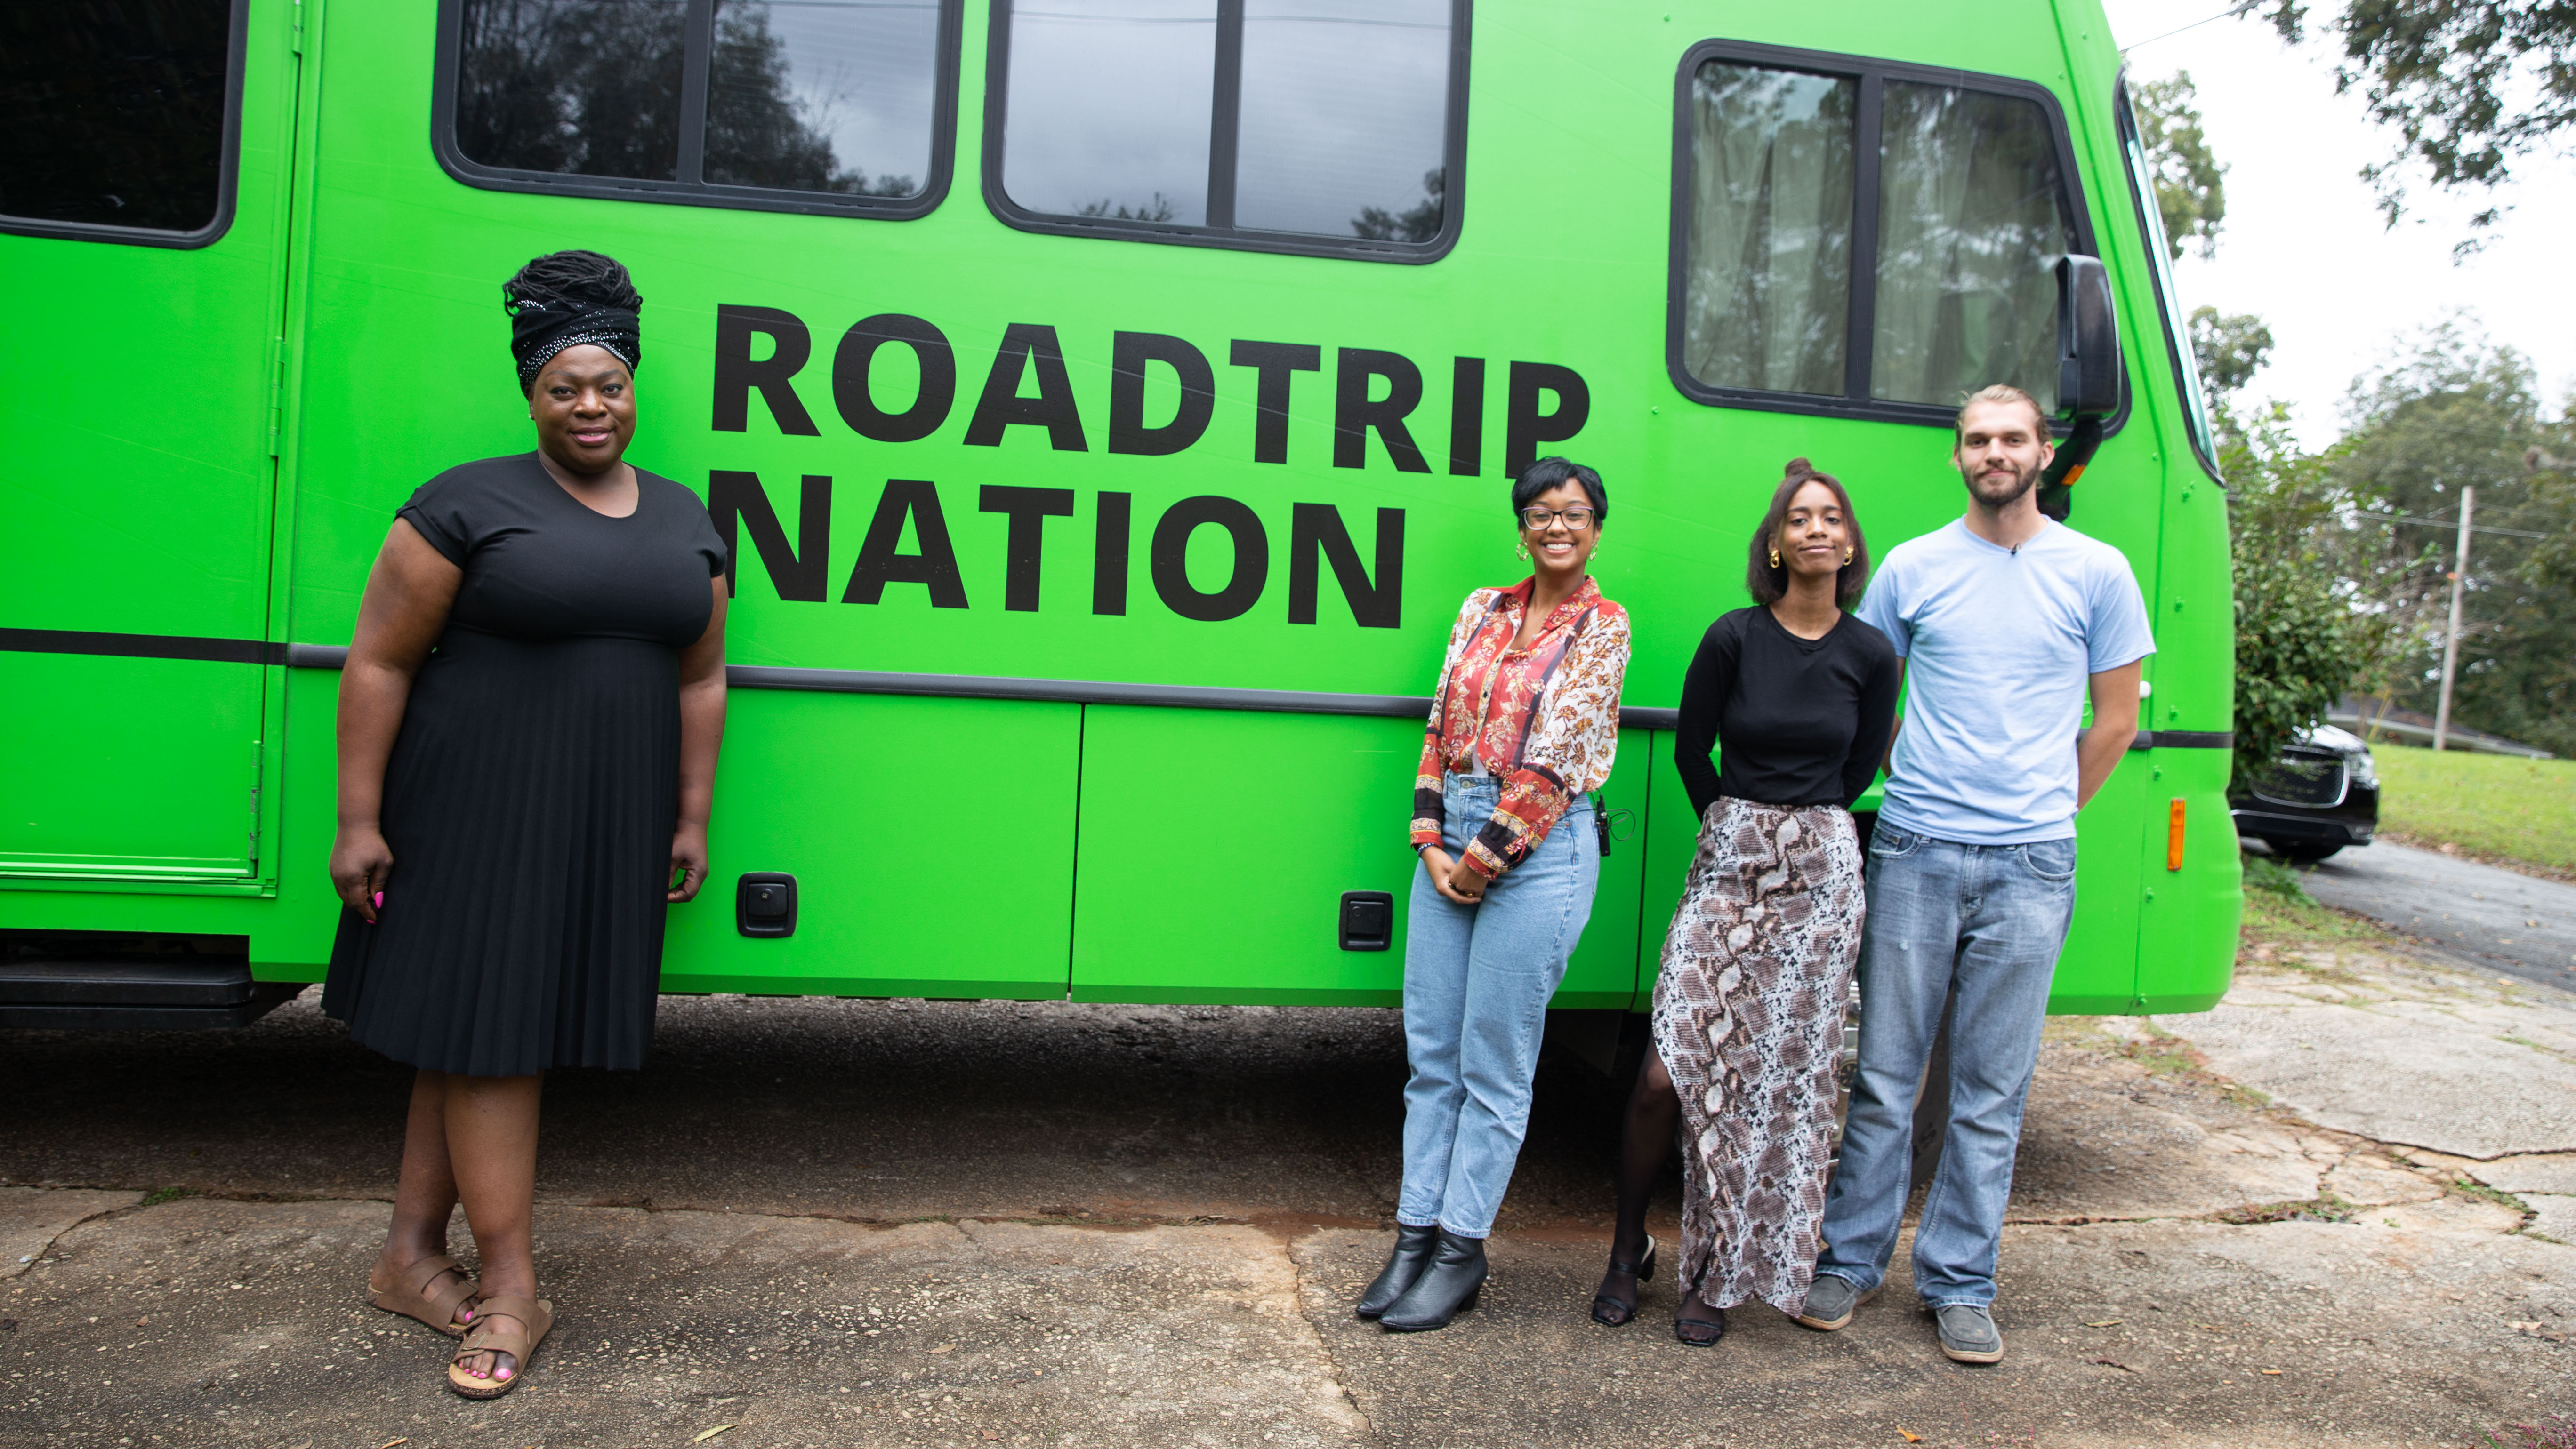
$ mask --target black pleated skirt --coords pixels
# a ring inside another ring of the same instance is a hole
[[[560,1066],[639,1068],[650,1040],[657,997],[672,835],[676,824],[679,727],[676,652],[658,642],[596,636],[533,642],[451,626],[416,679],[386,772],[381,818],[394,861],[375,925],[344,907],[321,1004],[362,1044],[415,1068],[480,1076],[520,1075]]]

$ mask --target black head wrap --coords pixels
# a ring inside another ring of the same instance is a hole
[[[512,320],[511,346],[523,392],[528,391],[544,365],[565,348],[586,344],[604,347],[633,370],[641,363],[639,311],[643,302],[624,267],[613,259],[591,251],[566,250],[535,258],[504,285],[504,305]]]

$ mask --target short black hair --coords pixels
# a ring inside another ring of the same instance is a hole
[[[1570,481],[1578,484],[1590,500],[1596,524],[1606,521],[1607,508],[1606,493],[1600,475],[1593,469],[1559,456],[1551,456],[1534,461],[1515,481],[1511,494],[1511,508],[1516,517],[1538,497]]]

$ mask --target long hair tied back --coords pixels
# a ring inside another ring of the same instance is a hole
[[[521,268],[503,287],[504,308],[512,320],[511,346],[523,391],[528,391],[546,362],[568,347],[587,344],[604,347],[633,370],[640,365],[640,311],[643,301],[626,269],[611,257],[585,250],[564,250],[537,257]]]
[[[1756,603],[1768,605],[1787,596],[1788,576],[1785,561],[1773,564],[1771,555],[1794,497],[1809,482],[1821,483],[1830,490],[1842,512],[1851,551],[1851,560],[1839,568],[1835,591],[1837,605],[1848,608],[1862,596],[1869,576],[1870,558],[1861,528],[1845,487],[1833,476],[1816,471],[1806,457],[1792,458],[1751,540],[1746,587]]]

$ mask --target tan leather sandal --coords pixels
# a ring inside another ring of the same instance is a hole
[[[461,1337],[468,1329],[455,1321],[457,1307],[478,1294],[479,1287],[450,1256],[432,1254],[401,1270],[401,1280],[395,1287],[380,1286],[371,1271],[368,1300],[372,1307],[416,1320],[450,1337]]]
[[[498,1295],[484,1298],[474,1328],[466,1335],[455,1357],[458,1361],[468,1353],[487,1352],[510,1355],[516,1362],[487,1378],[468,1374],[453,1359],[446,1370],[449,1387],[461,1397],[477,1400],[496,1399],[514,1390],[527,1374],[533,1351],[552,1327],[551,1302],[515,1295]]]

